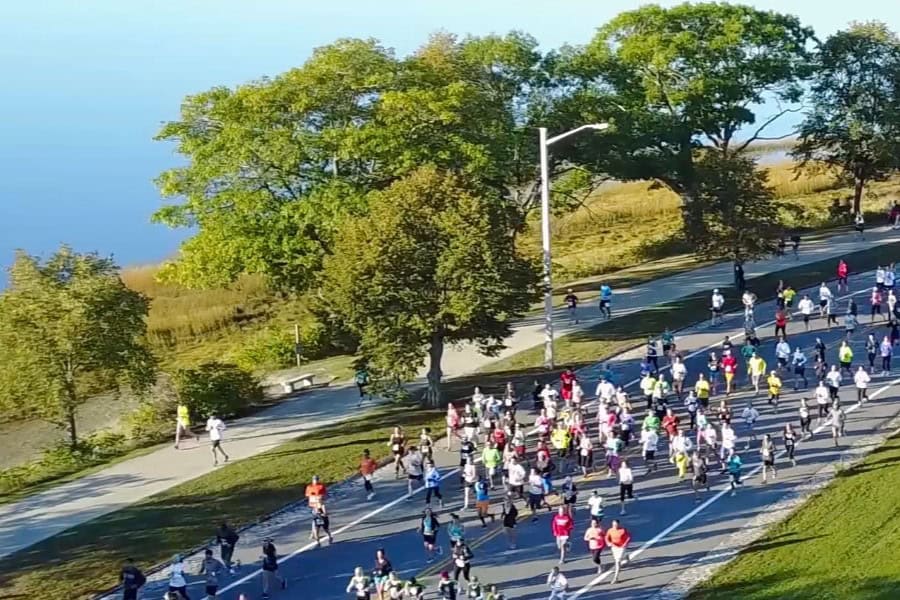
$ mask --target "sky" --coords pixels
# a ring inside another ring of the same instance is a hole
[[[457,0],[449,3],[430,0],[333,0],[324,3],[305,0],[77,0],[3,0],[0,4],[0,72],[5,80],[0,93],[0,266],[7,267],[17,247],[45,257],[61,243],[115,257],[120,264],[145,264],[172,256],[186,233],[150,223],[150,216],[163,203],[152,181],[161,171],[178,163],[171,146],[152,139],[162,122],[176,118],[182,97],[219,84],[232,86],[302,64],[314,48],[342,37],[375,37],[402,55],[412,51],[434,31],[481,34],[519,29],[535,35],[545,49],[588,41],[595,29],[620,12],[640,6],[643,2],[616,0]],[[748,2],[756,7],[795,13],[822,38],[854,20],[880,19],[900,31],[900,7],[895,0],[857,0],[851,4],[834,0],[762,0]]]

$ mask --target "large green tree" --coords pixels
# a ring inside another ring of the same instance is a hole
[[[727,259],[739,264],[768,256],[774,251],[781,231],[774,196],[766,181],[766,173],[757,169],[753,159],[741,156],[724,156],[719,153],[710,152],[702,156],[697,163],[697,182],[695,199],[686,210],[688,239],[699,254],[712,259]]]
[[[263,273],[282,288],[297,290],[310,287],[324,257],[332,251],[337,227],[343,219],[364,213],[367,192],[382,189],[426,163],[453,170],[493,190],[499,199],[527,212],[535,196],[519,190],[533,184],[535,158],[534,132],[527,129],[531,99],[543,86],[541,57],[534,39],[521,33],[480,38],[437,35],[408,58],[400,59],[373,40],[343,40],[317,50],[305,64],[279,76],[231,89],[219,88],[185,99],[180,119],[165,125],[157,138],[175,143],[187,165],[164,172],[158,180],[163,194],[176,202],[156,213],[156,220],[171,226],[194,226],[198,232],[183,245],[180,257],[168,267],[167,275],[192,286],[228,283],[242,272]],[[510,221],[510,227],[521,226],[522,219]]]
[[[139,394],[149,389],[155,378],[155,361],[144,341],[149,300],[126,287],[119,277],[116,265],[109,259],[92,254],[78,254],[64,246],[45,262],[22,252],[18,253],[10,272],[9,288],[0,296],[0,402],[57,425],[66,430],[72,447],[78,443],[76,417],[79,404],[90,395],[127,385],[132,392]]]
[[[557,152],[559,160],[574,162],[621,179],[642,179],[660,181],[680,195],[687,206],[698,194],[697,162],[702,153],[715,152],[727,157],[741,152],[754,141],[767,138],[766,129],[785,113],[800,110],[796,103],[802,96],[802,82],[808,73],[809,46],[813,33],[793,16],[725,3],[684,4],[668,8],[651,5],[620,14],[601,28],[585,47],[565,48],[550,59],[560,87],[548,119],[558,128],[599,121],[612,121],[616,127],[604,135],[579,137],[569,145],[569,152]],[[758,118],[761,103],[775,108],[767,118]]]
[[[900,40],[884,23],[859,23],[828,38],[818,52],[811,94],[811,108],[800,127],[800,142],[794,153],[804,167],[837,169],[854,186],[853,213],[860,212],[864,187],[868,182],[883,179],[900,166]]]
[[[472,186],[459,177],[432,166],[417,169],[384,190],[370,194],[368,214],[346,222],[339,231],[333,255],[325,259],[322,290],[329,312],[360,337],[360,353],[370,358],[374,371],[391,379],[410,380],[428,360],[428,403],[435,406],[441,401],[442,357],[445,345],[463,341],[475,342],[484,353],[496,353],[510,332],[510,321],[524,313],[535,294],[536,275],[533,265],[518,256],[509,230],[512,211],[487,187]]]

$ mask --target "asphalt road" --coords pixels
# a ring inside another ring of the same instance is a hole
[[[900,394],[894,386],[900,381],[874,375],[870,388],[871,402],[855,407],[855,389],[846,380],[840,396],[849,412],[841,448],[834,448],[828,430],[798,445],[796,468],[781,458],[777,481],[763,485],[754,471],[759,461],[758,442],[743,454],[746,483],[734,498],[727,493],[727,479],[712,470],[712,490],[696,503],[688,480],[678,482],[673,468],[663,460],[657,473],[647,476],[641,460],[634,460],[636,500],[620,520],[632,533],[632,559],[616,586],[609,585],[609,572],[598,575],[581,538],[588,522],[584,502],[594,489],[600,489],[607,501],[606,522],[618,516],[617,481],[596,476],[579,482],[579,504],[571,558],[562,568],[570,582],[570,598],[648,598],[783,495],[809,479],[821,466],[838,461],[847,447],[900,412]],[[435,572],[448,566],[442,563],[426,564],[420,535],[415,532],[424,502],[421,492],[405,499],[405,482],[386,479],[377,482],[378,497],[367,503],[359,485],[350,486],[329,504],[336,544],[315,549],[308,541],[308,524],[289,524],[273,534],[282,557],[281,572],[287,579],[288,591],[273,593],[274,598],[336,599],[348,597],[343,590],[356,565],[371,571],[376,549],[384,548],[393,565],[405,577],[422,577],[434,595]],[[472,512],[462,513],[474,552],[473,571],[482,582],[497,583],[510,599],[547,598],[546,575],[558,561],[548,513],[540,514],[536,524],[527,519],[520,523],[518,550],[508,550],[498,522],[483,530]],[[701,326],[678,337],[678,348],[686,357],[689,384],[705,369],[707,352],[729,333],[738,346],[742,340],[741,316],[732,316],[720,328]],[[236,555],[244,564],[237,576],[223,583],[220,598],[236,598],[240,592],[258,599],[261,587],[258,567],[259,547],[240,545]],[[756,404],[762,414],[756,433],[777,432],[776,442],[781,449],[780,430],[787,420],[799,425],[797,409],[800,396],[812,397],[812,390],[795,394],[787,376],[779,415],[768,412],[763,394]],[[810,354],[817,334],[829,345],[829,362],[836,362],[836,347],[844,335],[843,326],[826,331],[823,321],[816,319],[809,334],[797,318],[788,324],[788,340],[792,346],[799,344]],[[873,280],[869,274],[850,282],[864,321],[853,337],[854,363],[866,360],[863,344],[869,328],[867,292]],[[452,470],[459,462],[456,454],[441,453],[437,458],[447,477],[442,488],[448,505],[439,515],[445,524],[451,511],[460,511],[462,499],[458,477]],[[642,348],[611,361],[619,382],[635,382]],[[732,397],[739,450],[745,441],[739,415],[749,395],[743,364],[737,377],[742,391]],[[775,363],[772,325],[758,327],[762,355],[772,367]],[[597,368],[578,372],[587,393],[593,393]],[[773,313],[773,303],[764,303],[757,308],[757,321],[762,325]],[[534,417],[528,402],[518,420],[531,426]],[[198,582],[190,587],[193,596],[201,597],[203,588]],[[887,331],[882,323],[874,327],[878,339]],[[846,300],[838,303],[838,313],[843,315]],[[441,543],[447,548],[446,531],[441,532]],[[629,390],[636,398],[640,393],[633,384]],[[144,597],[154,597],[156,590],[148,589]],[[642,400],[635,400],[635,409],[642,407]],[[658,455],[665,455],[663,442]]]

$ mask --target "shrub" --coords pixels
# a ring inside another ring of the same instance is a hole
[[[262,391],[256,378],[249,372],[236,365],[216,362],[203,364],[193,369],[186,369],[178,371],[173,379],[180,401],[184,403],[190,411],[192,418],[199,421],[213,413],[222,418],[234,417],[242,413],[243,409],[262,398]]]
[[[291,366],[295,361],[294,347],[295,349],[294,337],[285,329],[269,328],[255,335],[243,349],[239,351],[236,361],[239,366],[249,371],[275,370]]]

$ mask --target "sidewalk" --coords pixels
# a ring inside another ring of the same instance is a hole
[[[20,502],[0,506],[0,556],[5,556],[82,523],[109,513],[213,470],[207,443],[194,449],[189,441],[182,452],[164,448],[150,454],[117,464],[95,474],[30,497]],[[225,448],[234,461],[260,453],[311,430],[343,420],[355,412],[357,393],[351,385],[313,391],[230,425],[225,437]],[[645,284],[614,291],[614,316],[623,316],[649,306],[731,283],[731,264],[719,264]],[[800,261],[794,261],[791,257],[761,261],[745,267],[747,279],[785,268],[840,256],[873,245],[896,241],[900,235],[885,227],[868,232],[865,242],[857,242],[853,234],[844,234],[802,247]],[[472,345],[445,351],[444,372],[447,378],[471,373],[497,359],[479,354]],[[516,327],[501,358],[543,343],[542,319],[533,319]],[[557,337],[588,327],[597,320],[593,306],[585,306],[585,319],[576,327],[562,327],[557,332]],[[567,321],[564,309],[557,311],[560,324]]]

